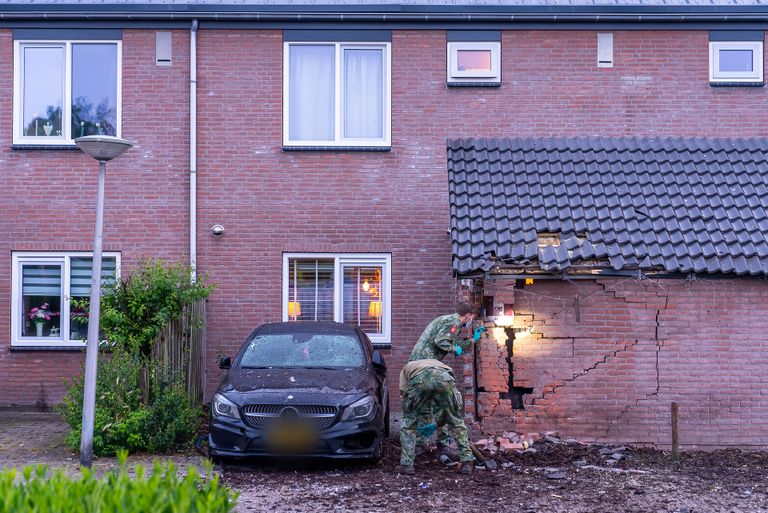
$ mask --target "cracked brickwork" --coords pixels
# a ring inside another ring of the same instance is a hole
[[[591,441],[670,446],[670,403],[675,400],[680,406],[680,442],[683,447],[715,448],[725,446],[768,447],[768,385],[762,377],[768,360],[768,342],[765,337],[768,320],[759,313],[768,311],[768,281],[755,279],[695,280],[617,278],[579,281],[539,280],[523,289],[515,289],[513,280],[486,283],[484,295],[495,297],[497,303],[514,303],[515,322],[513,386],[533,388],[533,393],[524,395],[524,410],[513,410],[506,393],[509,373],[502,330],[492,331],[478,346],[478,376],[477,411],[483,431],[515,430],[521,432],[559,431],[563,435]]]

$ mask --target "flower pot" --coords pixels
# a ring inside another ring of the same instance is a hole
[[[44,324],[42,323],[35,323],[36,329],[36,336],[39,337],[43,336],[43,328]]]

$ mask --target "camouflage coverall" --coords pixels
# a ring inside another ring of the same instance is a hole
[[[457,346],[465,350],[471,347],[472,342],[467,339],[460,339],[462,324],[459,315],[455,313],[438,317],[431,322],[422,333],[412,351],[409,361],[428,359],[442,360],[449,353],[454,353]],[[440,429],[437,436],[437,444],[444,447],[450,445],[451,438],[446,429]],[[420,426],[432,424],[434,416],[426,409],[420,416]],[[427,443],[423,434],[417,432],[417,444],[423,446]]]
[[[401,391],[402,408],[403,414],[400,430],[401,453],[400,464],[405,465],[414,465],[417,430],[425,415],[432,415],[441,431],[445,431],[456,440],[459,450],[459,458],[461,462],[470,462],[475,459],[471,451],[467,428],[463,421],[462,398],[456,387],[453,372],[436,360],[436,365],[427,367],[410,379]],[[407,367],[416,362],[409,362],[401,373],[407,373]]]

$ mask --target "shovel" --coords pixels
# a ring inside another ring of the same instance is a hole
[[[486,458],[478,448],[470,441],[470,447],[472,452],[479,462],[479,463],[484,465],[488,470],[497,470],[498,466],[495,460]]]

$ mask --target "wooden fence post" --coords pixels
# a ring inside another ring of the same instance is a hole
[[[677,460],[679,456],[679,436],[678,427],[679,413],[678,406],[677,402],[671,402],[671,419],[672,441],[672,455],[673,459]]]

